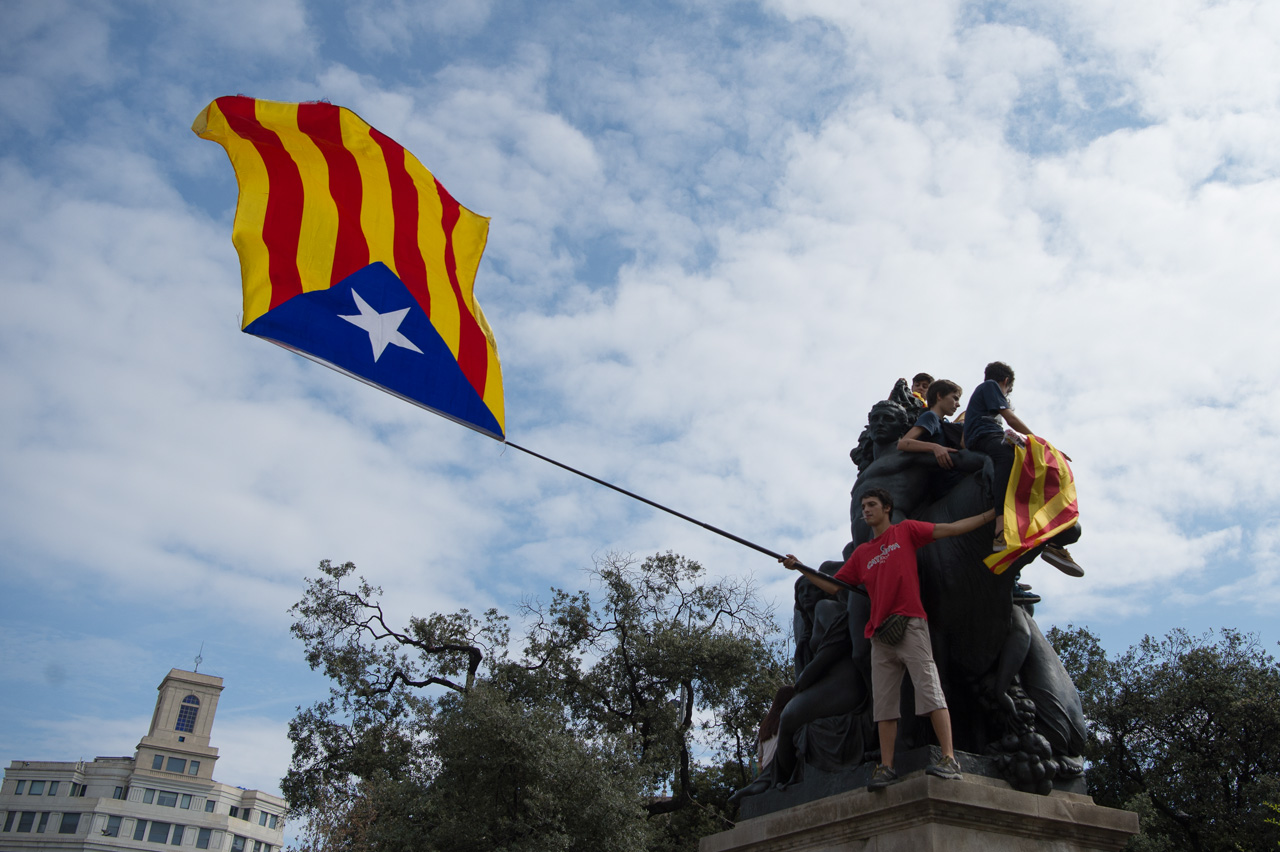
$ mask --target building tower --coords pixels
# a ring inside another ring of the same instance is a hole
[[[149,731],[138,744],[135,758],[139,767],[149,767],[152,772],[183,772],[193,777],[212,779],[214,763],[217,759],[217,749],[210,746],[210,735],[219,696],[223,688],[222,678],[174,669],[164,679],[158,689],[158,696]]]
[[[283,839],[283,816],[287,806],[278,796],[216,782],[212,773],[219,753],[209,742],[223,681],[219,677],[174,669],[161,682],[151,724],[132,757],[97,757],[91,762],[13,760],[6,769],[0,789],[0,851],[9,852],[113,852],[117,850],[159,850],[163,847],[236,852],[279,852]]]

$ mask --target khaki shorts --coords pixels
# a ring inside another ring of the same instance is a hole
[[[901,687],[904,671],[909,671],[915,691],[915,707],[917,715],[922,716],[947,707],[936,666],[932,657],[930,637],[927,622],[921,618],[909,618],[904,636],[898,644],[889,646],[873,638],[871,642],[873,705],[874,721],[898,720],[901,715]]]

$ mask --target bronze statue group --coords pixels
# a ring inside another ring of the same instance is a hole
[[[875,404],[851,457],[859,470],[851,495],[851,539],[840,560],[825,562],[820,570],[840,583],[805,573],[796,581],[794,623],[796,682],[782,689],[761,730],[761,773],[737,798],[805,784],[805,772],[850,773],[874,792],[898,781],[894,752],[936,744],[937,758],[928,760],[926,773],[946,780],[962,777],[959,748],[969,769],[1005,777],[1018,789],[1047,794],[1058,783],[1081,777],[1084,721],[1074,684],[1031,617],[1038,597],[1018,580],[1021,569],[1038,557],[1073,577],[1084,574],[1064,547],[1080,537],[1078,524],[1020,555],[1009,570],[993,574],[983,558],[1005,547],[1004,500],[1015,457],[1014,444],[1032,431],[1008,404],[1015,372],[1003,362],[992,362],[958,420],[963,391],[958,383],[918,373],[910,387],[900,379],[889,398]],[[782,564],[794,569],[799,561],[789,554]]]

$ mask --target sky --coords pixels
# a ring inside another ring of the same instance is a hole
[[[384,591],[394,617],[497,607],[590,584],[586,571],[602,554],[674,551],[701,562],[712,576],[751,576],[788,623],[793,577],[768,557],[638,503],[240,332],[241,275],[230,237],[237,185],[224,151],[189,130],[210,100],[228,94],[345,105],[416,154],[461,203],[492,220],[474,291],[498,337],[510,440],[810,565],[837,558],[847,540],[852,448],[872,404],[918,370],[974,388],[992,359],[1015,366],[1017,415],[1073,458],[1084,534],[1072,552],[1087,574],[1074,580],[1039,562],[1022,575],[1043,597],[1038,624],[1086,626],[1117,654],[1145,636],[1230,627],[1254,633],[1273,655],[1280,637],[1280,480],[1273,468],[1280,403],[1280,291],[1280,5],[1262,0],[1075,0],[973,3],[950,0],[796,0],[594,3],[230,0],[220,3],[6,1],[0,8],[0,396],[0,762],[133,754],[167,670],[194,666],[226,679],[213,733],[219,781],[275,791],[288,763],[287,720],[328,690],[289,633],[291,607],[321,559],[352,563]]]

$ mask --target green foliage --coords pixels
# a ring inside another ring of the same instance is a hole
[[[1280,804],[1268,802],[1263,804],[1266,809],[1270,811],[1272,815],[1265,818],[1263,823],[1280,828],[1280,819],[1275,818],[1280,815]],[[1276,846],[1280,849],[1280,839],[1277,839]]]
[[[587,741],[569,728],[563,709],[550,701],[530,708],[514,702],[488,684],[481,684],[464,696],[445,698],[432,728],[436,736],[434,756],[441,766],[427,790],[430,817],[425,831],[430,847],[455,852],[484,852],[488,850],[547,850],[619,852],[644,849],[647,831],[636,769],[627,755],[611,750],[612,740]]]
[[[1109,659],[1096,638],[1083,628],[1054,629],[1048,634],[1080,692],[1090,729],[1086,750],[1090,791],[1099,804],[1136,810],[1142,818],[1142,833],[1129,847],[1144,852],[1183,850],[1218,852],[1271,848],[1280,836],[1265,820],[1266,803],[1280,796],[1280,666],[1249,636],[1229,629],[1196,638],[1179,629],[1159,640],[1148,637],[1115,660]]]
[[[697,852],[699,838],[732,828],[735,809],[729,802],[729,797],[739,788],[753,779],[748,777],[744,783],[740,765],[736,761],[731,760],[716,764],[695,766],[691,774],[691,798],[688,806],[652,817],[650,823],[652,833],[648,849],[652,852]]]
[[[308,662],[333,680],[329,699],[299,711],[289,727],[294,757],[282,786],[295,814],[309,821],[302,848],[319,852],[343,850],[693,850],[702,835],[729,826],[731,792],[748,781],[755,731],[786,671],[769,609],[760,604],[749,581],[708,581],[697,563],[668,552],[637,563],[625,557],[608,556],[591,573],[603,592],[596,604],[589,593],[553,589],[549,603],[528,602],[520,610],[526,633],[513,651],[508,619],[492,610],[479,620],[466,611],[412,619],[403,631],[388,625],[379,601],[381,590],[354,576],[355,566],[324,563],[295,608],[293,632],[305,645]]]
[[[780,647],[773,640],[772,614],[756,600],[753,587],[745,581],[705,582],[700,564],[667,552],[639,563],[613,555],[598,564],[592,574],[605,591],[602,602],[594,609],[588,596],[557,592],[547,609],[526,605],[526,615],[532,619],[529,648],[547,662],[539,672],[591,735],[614,735],[627,743],[636,761],[648,774],[653,794],[672,794],[649,808],[652,814],[683,807],[692,797],[691,755],[696,744],[720,759],[734,761],[745,784],[757,726],[787,672]],[[711,713],[694,722],[698,708]]]

